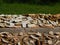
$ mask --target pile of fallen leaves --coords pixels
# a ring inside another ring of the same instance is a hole
[[[16,27],[23,28],[21,27],[26,28],[36,27],[34,28],[39,27],[49,27],[53,28],[57,26],[60,26],[60,14],[53,15],[51,14],[31,14],[19,15],[7,15],[1,14],[0,17],[0,28],[5,28]]]
[[[60,44],[60,32],[56,32],[50,31],[49,33],[45,33],[35,32],[29,32],[27,33],[25,32],[16,33],[12,34],[14,33],[4,32],[0,32],[0,45],[56,45]]]

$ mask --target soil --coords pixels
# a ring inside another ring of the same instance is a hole
[[[0,32],[9,32],[13,33],[26,32],[41,32],[48,33],[50,31],[56,32],[60,32],[60,27],[57,27],[53,28],[0,28]]]

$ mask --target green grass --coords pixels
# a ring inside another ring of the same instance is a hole
[[[55,14],[60,13],[60,4],[57,3],[57,4],[50,6],[52,5],[48,6],[50,5],[36,5],[24,4],[20,4],[14,3],[16,4],[4,4],[0,5],[0,14],[4,13],[5,14],[22,14],[35,13],[48,13]]]

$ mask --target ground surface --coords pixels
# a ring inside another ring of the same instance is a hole
[[[0,32],[7,32],[5,31],[13,33],[26,32],[43,32],[48,33],[50,31],[56,32],[60,32],[60,27],[55,27],[54,29],[52,28],[0,28]]]

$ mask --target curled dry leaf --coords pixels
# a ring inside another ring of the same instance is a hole
[[[30,37],[34,39],[39,40],[38,38],[33,35],[30,35]]]
[[[2,37],[2,42],[7,43],[9,43],[9,41],[8,41],[3,38]]]
[[[48,40],[48,44],[53,44],[52,40]]]
[[[50,31],[49,33],[50,35],[54,35],[53,31]]]

